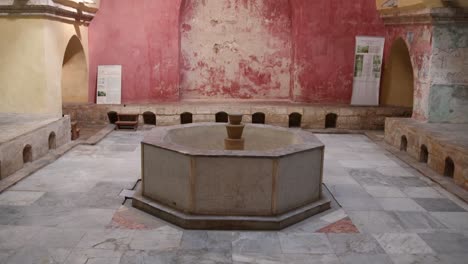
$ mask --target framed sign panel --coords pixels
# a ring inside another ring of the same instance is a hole
[[[97,90],[97,97],[96,104],[121,104],[121,99],[122,77],[122,65],[98,65]]]

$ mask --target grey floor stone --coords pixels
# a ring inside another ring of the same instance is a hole
[[[328,234],[328,237],[333,248],[335,253],[340,256],[340,255],[359,254],[367,254],[371,255],[380,254],[385,254],[385,251],[381,247],[374,237],[368,234]]]
[[[404,229],[400,224],[396,216],[389,212],[381,211],[356,211],[348,213],[353,222],[359,229],[361,232],[368,233],[387,233],[391,232],[396,233],[405,231]]]
[[[454,233],[437,232],[435,233],[430,233],[418,234],[435,252],[442,254],[468,254],[468,237],[462,234]]]
[[[407,230],[423,230],[446,229],[448,228],[439,221],[426,212],[394,212],[394,213],[400,222],[401,226]]]
[[[333,253],[329,240],[325,234],[317,233],[310,234],[290,233],[280,233],[279,236],[283,253],[288,254],[298,253],[299,254],[305,253],[314,254],[328,254]]]
[[[465,210],[453,202],[448,199],[440,198],[414,198],[415,202],[416,202],[422,207],[431,212],[466,212]]]
[[[385,251],[389,254],[436,254],[417,234],[405,233],[406,234],[400,233],[385,233],[383,234],[375,234],[373,235]]]
[[[359,255],[353,254],[351,255],[347,255],[339,256],[339,258],[342,264],[389,264],[393,264],[392,260],[391,259],[388,255],[384,254],[374,255]]]
[[[282,252],[279,238],[278,233],[274,232],[244,232],[240,233],[239,237],[233,241],[232,245],[234,254],[253,253],[259,253],[267,255],[280,255]]]
[[[431,212],[429,213],[445,225],[453,230],[466,231],[468,232],[468,213],[466,212]]]
[[[409,198],[376,198],[377,201],[382,207],[385,211],[425,211],[425,209],[416,203],[413,199]]]
[[[186,230],[183,234],[180,248],[186,250],[217,250],[232,251],[232,242],[237,239],[240,235],[236,232],[222,231],[196,231]]]

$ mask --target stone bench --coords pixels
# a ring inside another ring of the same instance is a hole
[[[118,121],[114,124],[116,124],[116,129],[129,128],[131,128],[137,131],[138,125],[139,114],[118,114]]]

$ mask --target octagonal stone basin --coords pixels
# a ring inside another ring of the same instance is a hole
[[[142,183],[133,200],[134,206],[185,228],[197,229],[280,229],[330,208],[330,202],[321,196],[324,146],[312,133],[302,131],[262,125],[247,125],[244,132],[245,151],[224,151],[224,140],[226,136],[225,124],[199,123],[195,124],[156,128],[145,137],[142,143]]]

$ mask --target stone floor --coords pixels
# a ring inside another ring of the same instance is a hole
[[[281,263],[294,264],[317,263],[380,263],[408,264],[413,263],[468,263],[468,206],[455,198],[398,160],[362,135],[319,135],[320,139],[326,144],[325,183],[341,206],[279,232],[248,232],[194,231],[182,230],[130,207],[128,200],[124,205],[121,190],[132,188],[139,176],[140,166],[140,149],[139,144],[144,132],[117,131],[111,134],[95,146],[78,146],[58,160],[27,178],[0,195],[0,263],[34,264],[39,263],[95,264],[132,263],[164,264],[179,263],[265,263],[270,264]]]

